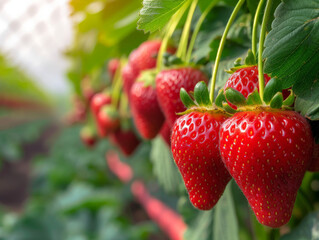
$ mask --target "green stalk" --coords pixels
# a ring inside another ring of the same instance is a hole
[[[263,64],[263,60],[262,56],[263,54],[264,44],[266,33],[266,28],[270,15],[272,3],[272,0],[268,0],[267,3],[265,10],[261,27],[261,30],[259,42],[258,64],[258,68],[259,86],[259,91],[260,97],[263,103],[264,87],[264,83]]]
[[[212,1],[210,5],[204,11],[196,24],[194,31],[191,38],[187,54],[185,59],[186,63],[189,63],[194,46],[197,36],[202,24],[210,11],[216,5],[217,1]]]
[[[120,96],[122,85],[121,70],[124,64],[122,59],[118,68],[116,71],[113,82],[112,87],[112,94],[111,96],[112,100],[112,104],[114,108],[117,108],[118,103]]]
[[[169,23],[167,31],[162,41],[162,43],[158,54],[157,61],[157,72],[159,72],[161,70],[163,55],[167,48],[168,42],[171,37],[173,34],[177,26],[184,14],[188,7],[190,2],[188,1],[174,14],[170,22]]]
[[[191,5],[188,14],[183,30],[179,45],[176,56],[182,59],[183,60],[185,60],[186,52],[187,50],[188,40],[190,32],[191,23],[198,1],[199,0],[189,0],[190,3],[191,1]]]
[[[232,13],[228,21],[225,29],[220,42],[216,58],[214,66],[213,71],[211,82],[210,97],[211,102],[213,102],[214,98],[214,92],[217,75],[219,64],[224,46],[225,44],[227,35],[229,31],[231,25],[235,19],[238,12],[245,1],[246,0],[239,0]]]
[[[257,32],[258,26],[259,14],[260,16],[261,9],[264,3],[264,0],[260,0],[260,1],[257,8],[255,15],[253,24],[252,41],[252,52],[256,58],[257,52]]]

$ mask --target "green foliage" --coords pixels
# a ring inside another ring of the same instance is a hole
[[[317,119],[318,111],[318,106],[315,102],[315,98],[310,98],[309,93],[315,88],[319,73],[318,67],[319,61],[319,13],[318,6],[319,2],[317,0],[311,1],[298,1],[286,0],[280,4],[275,13],[275,19],[272,24],[272,29],[267,36],[265,43],[266,48],[264,52],[265,64],[265,72],[271,75],[271,77],[275,77],[282,81],[283,88],[294,86],[293,89],[296,95],[301,97],[301,101],[308,101],[307,108],[302,111],[313,119]]]
[[[215,208],[214,221],[214,239],[233,240],[238,240],[239,233],[238,230],[238,224],[231,190],[231,182],[226,188],[224,193],[222,197],[220,199]],[[227,230],[225,230],[225,226],[227,226]]]
[[[153,164],[153,168],[154,174],[157,178],[162,187],[168,192],[173,192],[177,193],[183,184],[179,173],[172,157],[171,151],[163,140],[159,136],[152,141],[151,160]]]

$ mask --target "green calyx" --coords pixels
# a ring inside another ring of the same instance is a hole
[[[209,96],[209,92],[207,86],[205,82],[201,81],[201,82],[197,83],[194,89],[193,99],[189,94],[188,94],[184,88],[181,88],[180,92],[180,96],[181,100],[185,106],[186,106],[187,110],[183,112],[178,114],[179,115],[183,115],[194,111],[207,112],[207,111],[214,112],[221,112],[225,113],[225,111],[221,108],[212,103]]]
[[[139,82],[143,82],[145,87],[152,86],[154,89],[155,87],[155,81],[157,73],[157,70],[155,69],[150,69],[152,70],[148,70],[142,71],[140,75],[137,80]]]
[[[255,56],[251,50],[249,49],[247,53],[247,55],[244,61],[244,63],[242,63],[242,59],[241,58],[237,58],[234,63],[234,67],[230,68],[229,70],[225,70],[227,73],[232,74],[238,70],[244,68],[254,66],[258,65],[257,64],[257,62]]]
[[[114,119],[115,119],[119,117],[119,114],[117,110],[114,106],[111,105],[107,105],[107,106],[102,107],[101,112],[108,116],[109,118]]]

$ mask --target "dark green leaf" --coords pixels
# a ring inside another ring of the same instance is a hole
[[[270,102],[270,106],[271,108],[280,109],[282,107],[283,103],[283,96],[281,92],[277,92],[273,98],[272,98]]]
[[[263,99],[266,103],[269,103],[273,97],[277,92],[281,92],[282,90],[282,86],[281,81],[277,80],[276,78],[272,78],[267,84],[264,90],[264,94]]]
[[[196,105],[192,99],[189,95],[184,88],[181,88],[180,93],[180,98],[183,103],[184,104],[186,108],[190,108]]]
[[[312,120],[319,120],[319,81],[315,80],[310,86],[304,85],[309,83],[305,83],[305,84],[301,83],[294,86],[294,90],[298,88],[298,93],[299,93],[296,99],[295,106],[295,110],[299,112],[304,116]]]
[[[209,94],[207,86],[205,82],[201,81],[202,82],[197,83],[194,89],[194,96],[197,103],[201,106],[201,105],[206,106],[211,105],[211,100],[210,102]]]
[[[140,16],[138,22],[138,29],[143,30],[146,32],[153,32],[162,29],[168,22],[171,18],[182,6],[188,2],[188,0],[178,0],[174,1],[168,0],[143,0],[143,7],[140,12]]]
[[[237,218],[233,201],[231,189],[231,184],[229,184],[226,188],[224,193],[217,204],[215,208],[214,222],[213,226],[213,230],[214,238],[212,239],[234,240],[239,240],[239,235]],[[227,226],[227,231],[225,230],[225,226]]]
[[[287,88],[297,83],[302,82],[305,84],[313,82],[319,71],[319,15],[318,0],[308,1],[304,1],[286,0],[279,5],[275,12],[275,19],[272,25],[272,29],[269,33],[266,39],[265,44],[264,58],[266,59],[265,66],[265,72],[271,75],[271,77],[276,77],[283,82],[283,88]]]
[[[247,102],[247,105],[261,105],[262,103],[259,93],[258,89],[255,90],[255,91],[248,95],[246,102]]]
[[[226,99],[233,104],[237,106],[243,105],[246,104],[246,99],[243,94],[242,94],[238,91],[232,88],[228,88],[230,89],[227,89],[225,93],[226,95]]]

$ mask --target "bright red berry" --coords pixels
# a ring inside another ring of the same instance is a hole
[[[120,60],[118,59],[111,59],[108,64],[108,72],[110,76],[110,77],[112,81],[114,77],[117,70],[120,65]]]
[[[195,207],[202,210],[208,210],[214,207],[222,194],[227,184],[231,178],[221,159],[219,151],[219,130],[222,124],[227,118],[224,114],[211,112],[192,112],[181,117],[175,122],[172,133],[171,142],[171,148],[175,162],[180,171],[189,194],[190,200]]]
[[[123,87],[125,93],[126,93],[128,97],[130,93],[130,90],[132,86],[139,74],[139,72],[134,70],[130,64],[128,63],[123,69],[122,71]]]
[[[111,106],[103,106],[98,113],[97,118],[98,127],[99,133],[101,137],[105,137],[107,136],[118,129],[120,125],[120,121],[118,117],[116,111],[115,113]]]
[[[111,98],[110,96],[106,94],[101,92],[102,93],[96,93],[92,98],[90,105],[92,113],[96,116],[102,107],[102,106],[107,105],[111,103]]]
[[[189,67],[185,67],[181,68],[175,69],[170,69],[162,71],[157,75],[156,80],[156,87],[157,97],[161,108],[165,116],[168,126],[172,127],[175,121],[179,117],[175,114],[185,111],[186,109],[181,100],[179,94],[182,87],[188,92],[193,91],[196,84],[201,81],[208,82],[208,78],[203,72],[198,69],[193,68]]]
[[[299,114],[295,112],[278,110],[268,108],[266,109],[256,109],[256,111],[240,112],[225,121],[220,130],[220,149],[223,160],[229,172],[242,190],[254,212],[259,222],[270,227],[279,227],[288,222],[291,216],[296,196],[306,170],[311,160],[313,149],[313,139],[310,126],[306,120]]]
[[[147,86],[145,82],[138,81],[133,84],[131,89],[130,100],[130,104],[133,118],[136,126],[139,132],[143,138],[148,139],[153,139],[157,135],[161,128],[164,122],[164,116],[161,110],[157,100],[156,91],[154,87],[150,85]]]
[[[136,135],[132,130],[127,130],[119,129],[113,133],[110,134],[110,140],[117,146],[118,146],[124,155],[129,156],[133,153],[140,143],[141,142]]]
[[[151,41],[147,41],[141,44],[136,50],[132,52],[129,58],[129,61],[131,65],[136,72],[140,72],[147,69],[151,69],[156,67],[156,61],[157,55],[161,46],[161,40],[153,40]],[[169,47],[166,52],[174,53],[175,52],[175,48]]]

